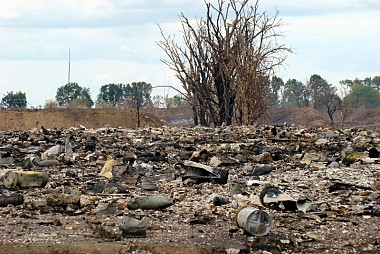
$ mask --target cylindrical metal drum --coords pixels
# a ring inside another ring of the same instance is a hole
[[[242,228],[246,231],[253,235],[258,236],[263,236],[269,233],[272,227],[273,223],[272,219],[266,212],[262,211],[257,208],[250,206],[243,206],[238,209],[236,216],[236,222],[238,226]]]
[[[44,187],[48,182],[49,178],[47,173],[45,172],[27,171],[8,171],[4,176],[3,182],[5,187],[8,189],[13,189],[17,187],[23,188],[40,187]]]

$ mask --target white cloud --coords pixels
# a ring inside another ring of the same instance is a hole
[[[290,67],[287,70],[279,72],[284,76],[297,78],[301,81],[316,73],[322,76],[324,72],[326,76],[325,79],[337,85],[340,80],[354,78],[366,74],[362,78],[370,76],[380,75],[380,54],[375,44],[380,40],[380,33],[378,29],[380,22],[378,18],[380,15],[380,10],[372,10],[370,11],[360,11],[349,13],[332,13],[321,15],[316,15],[285,17],[283,21],[287,23],[286,29],[287,31],[285,39],[286,43],[292,47],[296,53],[288,57],[288,63]]]

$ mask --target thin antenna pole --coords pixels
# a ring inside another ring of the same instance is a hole
[[[71,65],[70,67],[71,61],[70,62],[71,58],[70,60],[71,56],[71,50],[69,47],[69,57],[68,61],[69,59],[68,68],[68,81],[67,85],[66,98],[66,107],[69,108],[69,97],[70,77]]]
[[[68,73],[68,84],[70,84],[70,63],[71,51],[69,48],[69,58]]]

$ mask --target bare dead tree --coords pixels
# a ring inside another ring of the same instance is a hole
[[[322,102],[325,107],[326,107],[327,113],[330,119],[332,127],[333,125],[334,127],[334,120],[333,116],[338,109],[343,107],[343,103],[341,99],[336,93],[335,93],[330,92],[326,93],[324,101]]]
[[[352,104],[350,94],[350,87],[346,85],[341,81],[340,83],[341,85],[340,92],[340,96],[342,101],[341,106],[341,124],[340,128],[343,129],[344,129],[345,123],[350,114],[352,114],[353,109],[352,108]]]
[[[270,77],[274,72],[276,66],[282,65],[290,49],[278,43],[278,38],[282,36],[277,30],[281,25],[281,21],[277,19],[278,11],[274,17],[270,17],[267,13],[259,13],[258,0],[251,6],[249,0],[233,1],[218,0],[217,6],[205,1],[206,9],[206,17],[192,22],[184,14],[180,15],[182,27],[183,45],[177,44],[172,36],[165,36],[160,27],[163,40],[156,43],[164,50],[169,59],[162,61],[174,70],[187,94],[187,98],[192,106],[195,124],[210,125],[218,126],[223,124],[231,125],[234,119],[239,124],[252,124],[259,120],[264,115],[266,108],[266,101]]]

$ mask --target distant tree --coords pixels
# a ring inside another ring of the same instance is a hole
[[[182,97],[184,96],[176,95],[174,96],[166,99],[167,108],[173,107],[186,108],[190,108],[190,105],[187,100]]]
[[[15,93],[12,91],[6,93],[8,94],[4,96],[1,101],[1,107],[8,108],[26,108],[27,106],[27,104],[26,93],[22,93],[21,91]]]
[[[348,90],[352,89],[353,85],[354,85],[354,81],[353,80],[345,79],[347,80],[342,80],[339,82],[342,87],[345,87],[346,91],[348,88]]]
[[[75,83],[72,82],[58,88],[57,91],[56,96],[56,100],[58,103],[59,107],[69,106],[71,101],[76,100],[77,100],[81,101],[80,105],[83,106],[90,108],[94,105],[94,103],[91,98],[89,88],[84,88]]]
[[[140,110],[144,105],[147,101],[149,101],[152,88],[151,84],[144,82],[133,82],[130,87],[130,96],[137,111],[138,127],[140,127]]]
[[[341,108],[342,102],[341,98],[337,95],[337,88],[331,84],[330,84],[318,74],[312,75],[307,83],[306,88],[307,93],[305,93],[309,96],[308,99],[309,105],[312,105],[314,109],[321,111],[326,110],[332,124],[334,124],[333,114],[340,108]]]
[[[50,99],[46,101],[44,107],[44,109],[54,109],[58,108],[58,104],[56,100],[52,99]]]
[[[372,78],[372,82],[371,86],[377,89],[377,91],[379,91],[380,93],[380,76],[376,76]]]
[[[148,98],[144,104],[144,108],[152,109],[155,108],[153,104],[153,102],[151,98]]]
[[[126,84],[119,84],[110,84],[104,85],[100,88],[100,92],[98,95],[97,100],[97,104],[103,102],[116,107],[117,106],[123,103],[123,102],[130,94],[130,92],[131,88],[129,84],[125,85]]]
[[[119,107],[122,109],[135,109],[136,107],[134,102],[131,96],[127,97],[122,103],[120,103]]]
[[[372,108],[380,106],[380,92],[375,88],[371,86],[358,84],[353,85],[353,86],[349,95],[351,103],[354,108],[357,108],[362,106],[366,108]]]
[[[151,84],[144,82],[133,82],[130,86],[130,92],[128,96],[126,97],[131,97],[133,100],[135,104],[135,107],[139,109],[142,108],[149,98],[152,90],[152,88]]]
[[[321,102],[320,101],[320,105],[322,105],[326,108],[327,112],[328,115],[331,121],[331,124],[334,125],[334,121],[333,116],[337,110],[342,108],[342,100],[337,94],[337,90],[335,87],[331,86],[330,86],[326,88],[328,90],[324,91],[324,96]]]
[[[301,82],[295,79],[289,79],[285,84],[283,94],[281,99],[282,101],[282,106],[287,108],[300,107],[308,106],[308,96],[306,86]]]
[[[354,85],[356,85],[369,86],[374,88],[378,91],[380,92],[380,76],[376,76],[374,77],[367,77],[363,79],[355,78],[354,80],[350,80],[348,79],[340,81],[340,84],[352,89]]]
[[[284,82],[281,77],[273,76],[270,82],[269,91],[269,100],[270,106],[271,106],[275,107],[279,105],[280,101],[279,94],[280,90],[284,87]]]
[[[309,101],[313,108],[317,110],[321,110],[326,103],[325,100],[326,100],[325,96],[330,94],[330,89],[331,85],[328,84],[327,81],[317,74],[315,74],[310,77],[310,79],[307,83],[307,89],[309,92],[310,96]]]
[[[340,82],[341,86],[340,91],[340,98],[342,98],[341,111],[341,126],[340,126],[343,130],[345,122],[348,117],[352,112],[352,105],[349,94],[350,92],[350,88],[346,85],[343,84],[343,82]]]

